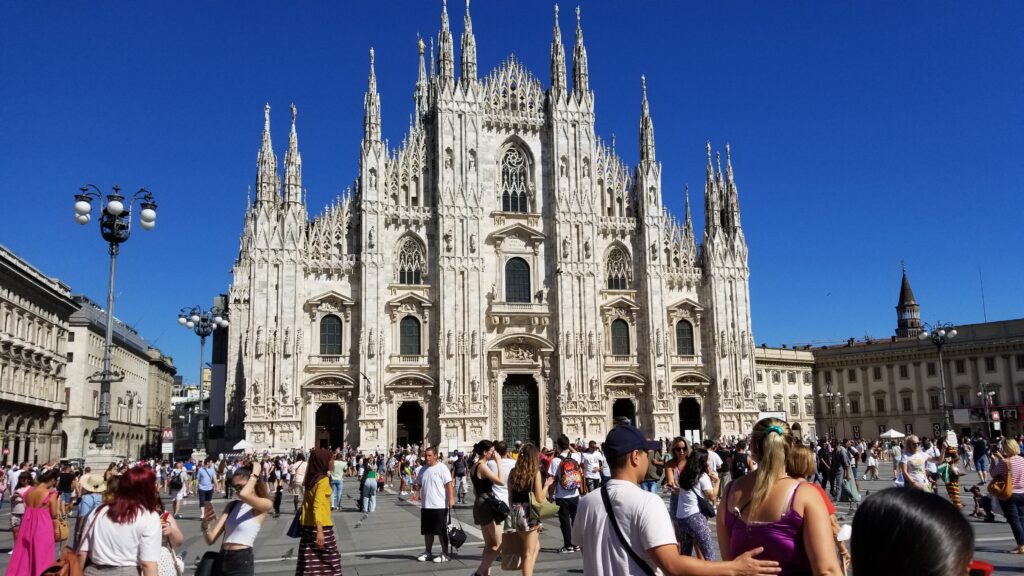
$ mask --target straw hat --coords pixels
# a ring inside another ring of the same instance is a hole
[[[80,484],[85,491],[95,493],[102,493],[106,491],[106,484],[102,475],[91,473],[82,476],[79,481]]]

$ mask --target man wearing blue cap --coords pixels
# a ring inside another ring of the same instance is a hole
[[[660,442],[647,440],[641,431],[629,424],[618,424],[609,433],[603,447],[611,472],[611,478],[605,486],[580,499],[576,520],[573,526],[573,540],[583,545],[584,573],[589,576],[652,575],[743,575],[776,574],[780,571],[776,562],[756,560],[752,557],[764,550],[757,548],[729,562],[711,562],[680,555],[671,519],[664,502],[655,494],[643,491],[639,485],[646,475],[649,462],[648,451],[660,448]]]

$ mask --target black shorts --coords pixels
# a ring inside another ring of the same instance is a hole
[[[421,510],[421,535],[445,535],[447,532],[447,527],[448,509],[427,509],[425,508]]]

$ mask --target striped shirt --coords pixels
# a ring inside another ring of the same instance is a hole
[[[1016,494],[1020,494],[1024,493],[1024,459],[1019,455],[999,461],[992,467],[992,477],[1007,477],[1007,467],[1009,464],[1010,472],[1010,479],[1012,483],[1012,492]]]

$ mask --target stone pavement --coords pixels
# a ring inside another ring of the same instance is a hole
[[[479,560],[482,540],[478,528],[472,525],[470,505],[457,505],[456,513],[469,537],[457,556],[447,563],[440,564],[416,562],[415,557],[423,551],[417,506],[390,490],[378,496],[376,512],[365,518],[355,508],[356,481],[346,479],[344,511],[334,513],[335,528],[345,574],[364,576],[413,574],[464,575],[472,574]],[[256,573],[263,575],[294,574],[298,541],[284,535],[292,518],[291,500],[286,497],[280,518],[269,518],[261,530],[256,549]],[[988,524],[969,518],[977,534],[976,558],[995,564],[997,574],[1024,574],[1024,558],[1002,553],[1013,546],[1012,536],[1006,522]],[[542,550],[535,573],[540,575],[582,574],[581,554],[557,554],[562,544],[557,518],[545,520],[546,529],[541,536]],[[187,539],[180,550],[186,554],[188,569],[185,574],[191,574],[194,562],[208,549],[199,531],[199,509],[195,497],[186,500],[183,519],[178,521]],[[11,536],[8,528],[9,510],[6,506],[0,513],[0,570],[5,571],[10,557],[4,553],[11,547]],[[868,494],[891,486],[891,473],[886,480],[861,482],[862,491]],[[838,514],[850,523],[854,508],[847,504],[840,504]],[[977,481],[977,474],[969,473],[964,486]],[[968,494],[963,501],[968,514],[973,504]],[[214,500],[219,511],[227,501]],[[491,574],[501,574],[500,566],[494,566]]]

